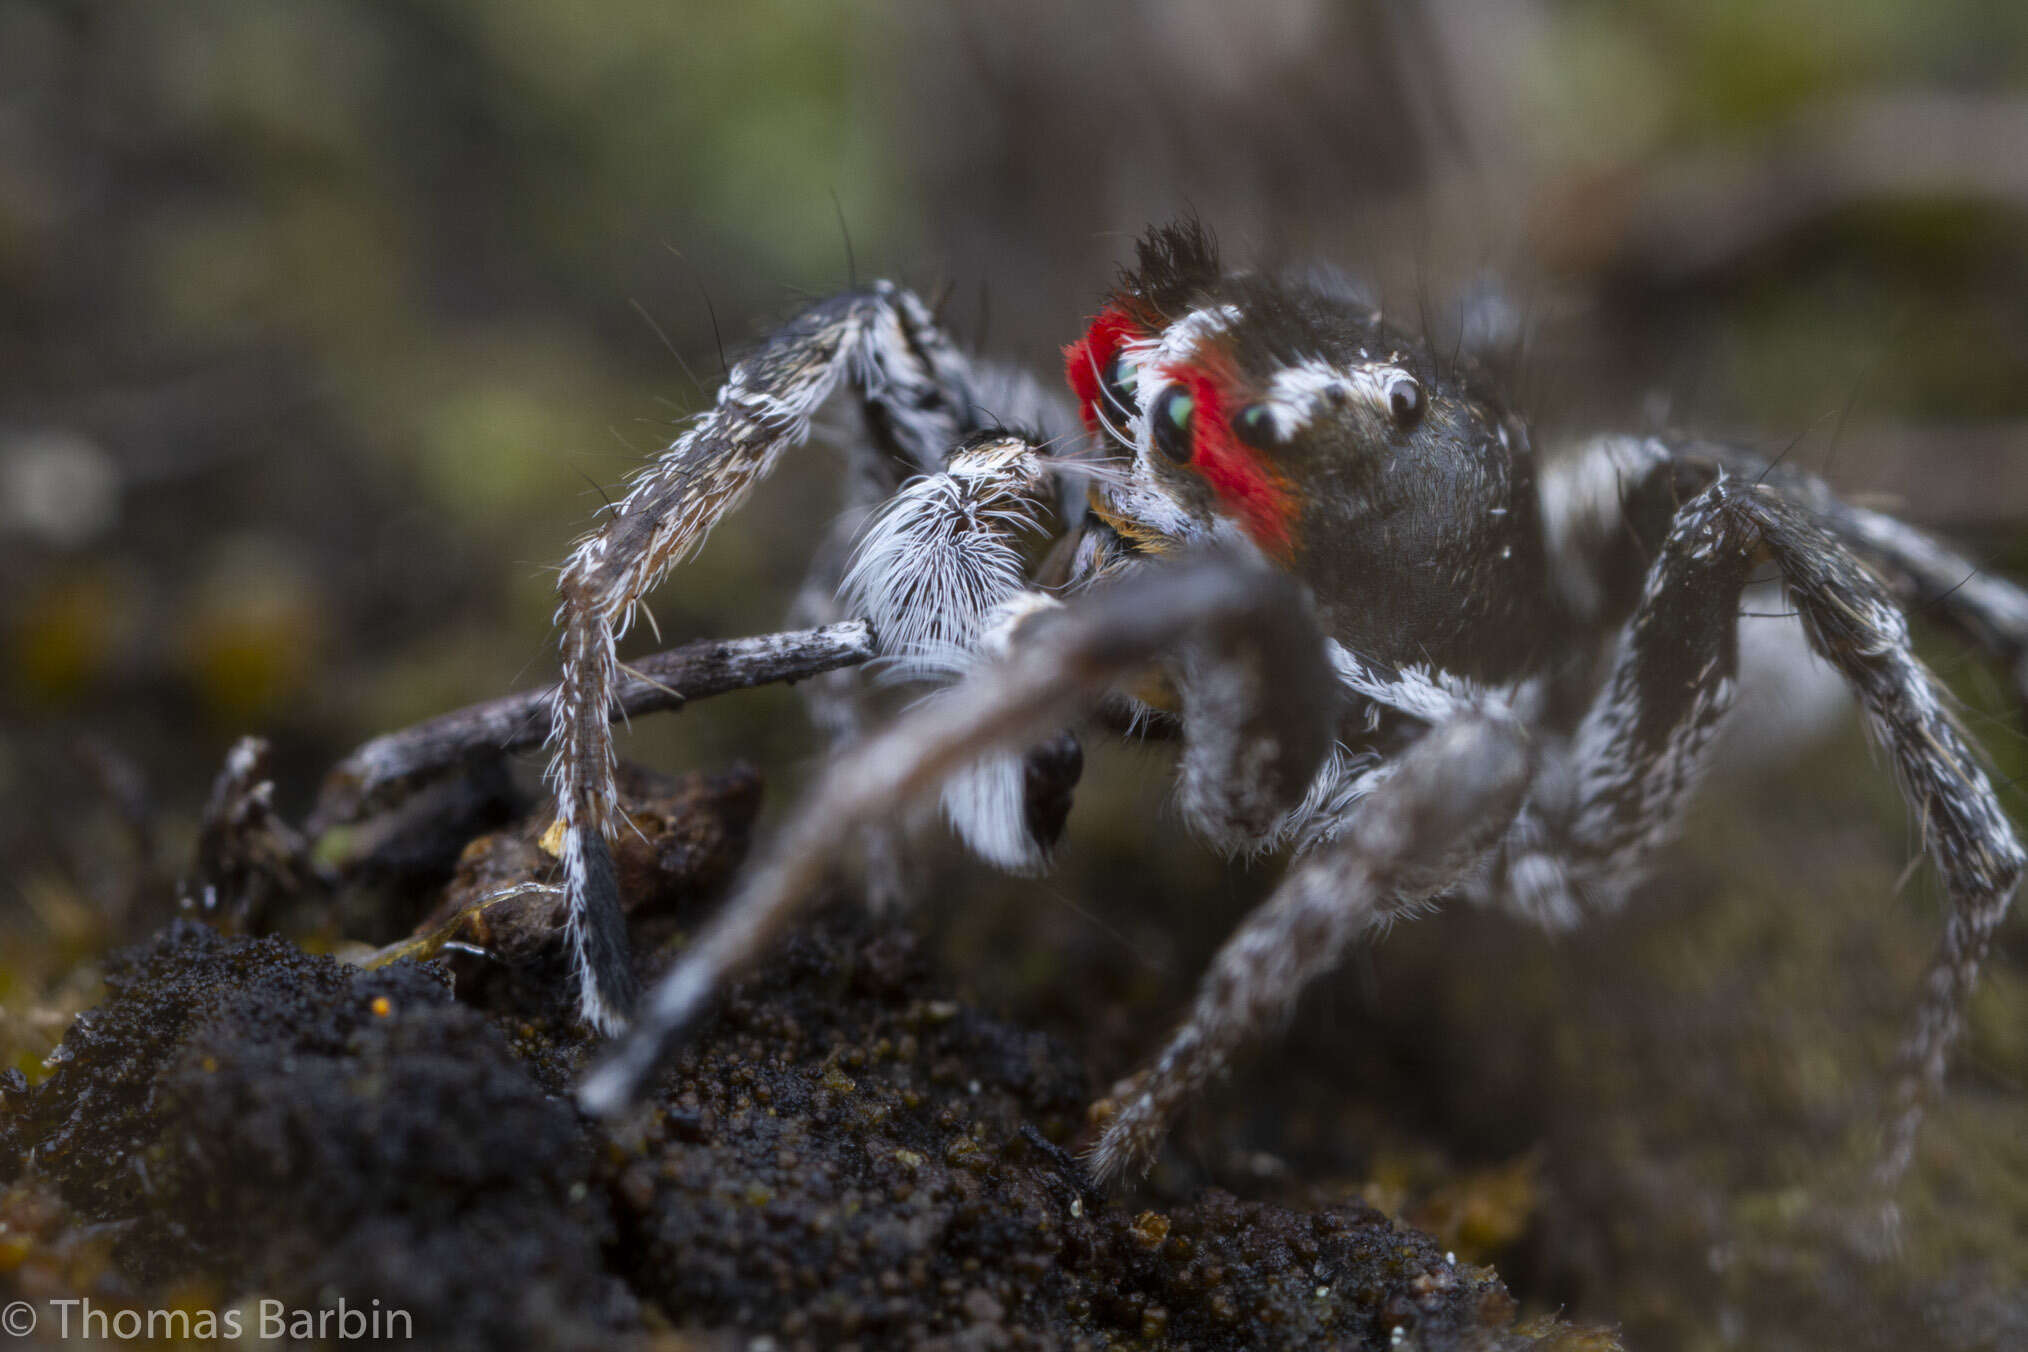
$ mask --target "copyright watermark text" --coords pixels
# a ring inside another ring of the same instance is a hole
[[[377,1298],[364,1306],[339,1299],[328,1307],[291,1307],[281,1300],[261,1299],[221,1309],[144,1309],[102,1306],[85,1297],[32,1302],[17,1300],[0,1309],[0,1333],[23,1338],[39,1332],[44,1339],[89,1339],[100,1342],[165,1341],[194,1342],[236,1340],[251,1336],[259,1339],[334,1342],[357,1340],[405,1340],[414,1338],[413,1321],[408,1311],[383,1305]]]

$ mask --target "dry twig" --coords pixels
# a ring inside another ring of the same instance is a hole
[[[307,829],[312,837],[383,808],[417,784],[473,761],[535,746],[547,736],[553,686],[469,706],[372,739],[334,767],[326,779]],[[738,639],[701,641],[632,661],[618,686],[612,714],[615,719],[680,707],[690,700],[780,681],[791,682],[867,661],[875,654],[875,639],[867,622],[856,621]]]

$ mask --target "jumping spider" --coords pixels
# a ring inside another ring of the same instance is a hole
[[[1154,230],[1065,362],[1075,416],[1034,383],[963,354],[916,295],[885,281],[808,306],[732,369],[715,402],[647,469],[561,572],[562,681],[553,707],[552,762],[582,1015],[602,1032],[634,1027],[580,1088],[587,1111],[620,1111],[719,987],[763,952],[849,835],[866,835],[877,886],[887,820],[932,792],[972,850],[1006,869],[1040,869],[1062,826],[1081,761],[1072,727],[1102,705],[1126,723],[1180,730],[1179,809],[1192,829],[1225,851],[1292,846],[1289,874],[1222,947],[1184,1022],[1149,1066],[1124,1084],[1088,1163],[1100,1180],[1148,1160],[1180,1108],[1370,929],[1449,897],[1502,905],[1552,930],[1622,904],[1683,816],[1737,687],[1740,600],[1759,566],[1772,565],[1796,615],[1796,670],[1815,655],[1840,672],[1892,763],[1949,895],[1949,916],[1890,1104],[1879,1181],[1890,1186],[1908,1164],[1925,1099],[1937,1090],[1979,965],[2024,865],[2021,847],[1942,692],[1912,654],[1902,606],[1922,603],[2011,667],[2028,651],[2028,596],[1896,519],[1841,502],[1817,479],[1724,444],[1658,437],[1608,437],[1539,467],[1527,430],[1476,371],[1390,325],[1355,285],[1330,273],[1227,273],[1205,231],[1188,222]],[[848,672],[819,683],[812,702],[840,752],[765,857],[637,1010],[607,839],[618,829],[609,715],[619,669],[614,646],[643,597],[809,433],[812,418],[842,383],[863,411],[865,435],[850,448],[859,511],[856,553],[822,555],[800,605],[810,618],[867,617],[893,670],[944,689],[877,733],[862,732],[861,687]],[[1030,578],[1021,546],[1055,519],[1059,543]]]

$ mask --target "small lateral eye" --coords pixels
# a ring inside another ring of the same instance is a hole
[[[1387,389],[1390,413],[1397,427],[1402,430],[1412,429],[1420,422],[1425,410],[1425,399],[1421,385],[1414,377],[1404,374],[1394,379]]]
[[[1122,422],[1135,416],[1138,410],[1139,366],[1127,352],[1123,350],[1114,356],[1104,369],[1101,385],[1103,395],[1108,405],[1109,417]]]
[[[1253,404],[1242,409],[1233,418],[1232,425],[1235,436],[1244,444],[1255,449],[1268,449],[1280,444],[1280,437],[1271,411],[1265,404]]]
[[[1194,400],[1187,388],[1179,384],[1167,387],[1158,397],[1151,414],[1151,432],[1155,446],[1168,458],[1178,464],[1189,463],[1194,453],[1193,423],[1194,415]]]

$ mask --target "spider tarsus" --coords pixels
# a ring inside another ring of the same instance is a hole
[[[581,1018],[601,1035],[613,1036],[626,1031],[640,993],[629,960],[626,927],[610,846],[601,833],[574,825],[564,832],[565,869],[571,895],[581,898],[581,904],[569,912],[567,940],[579,982]]]
[[[1045,850],[1052,849],[1062,837],[1073,803],[1074,791],[1082,775],[1084,761],[1082,747],[1075,733],[1067,729],[1030,749],[1023,758],[1024,824],[1030,837]]]

